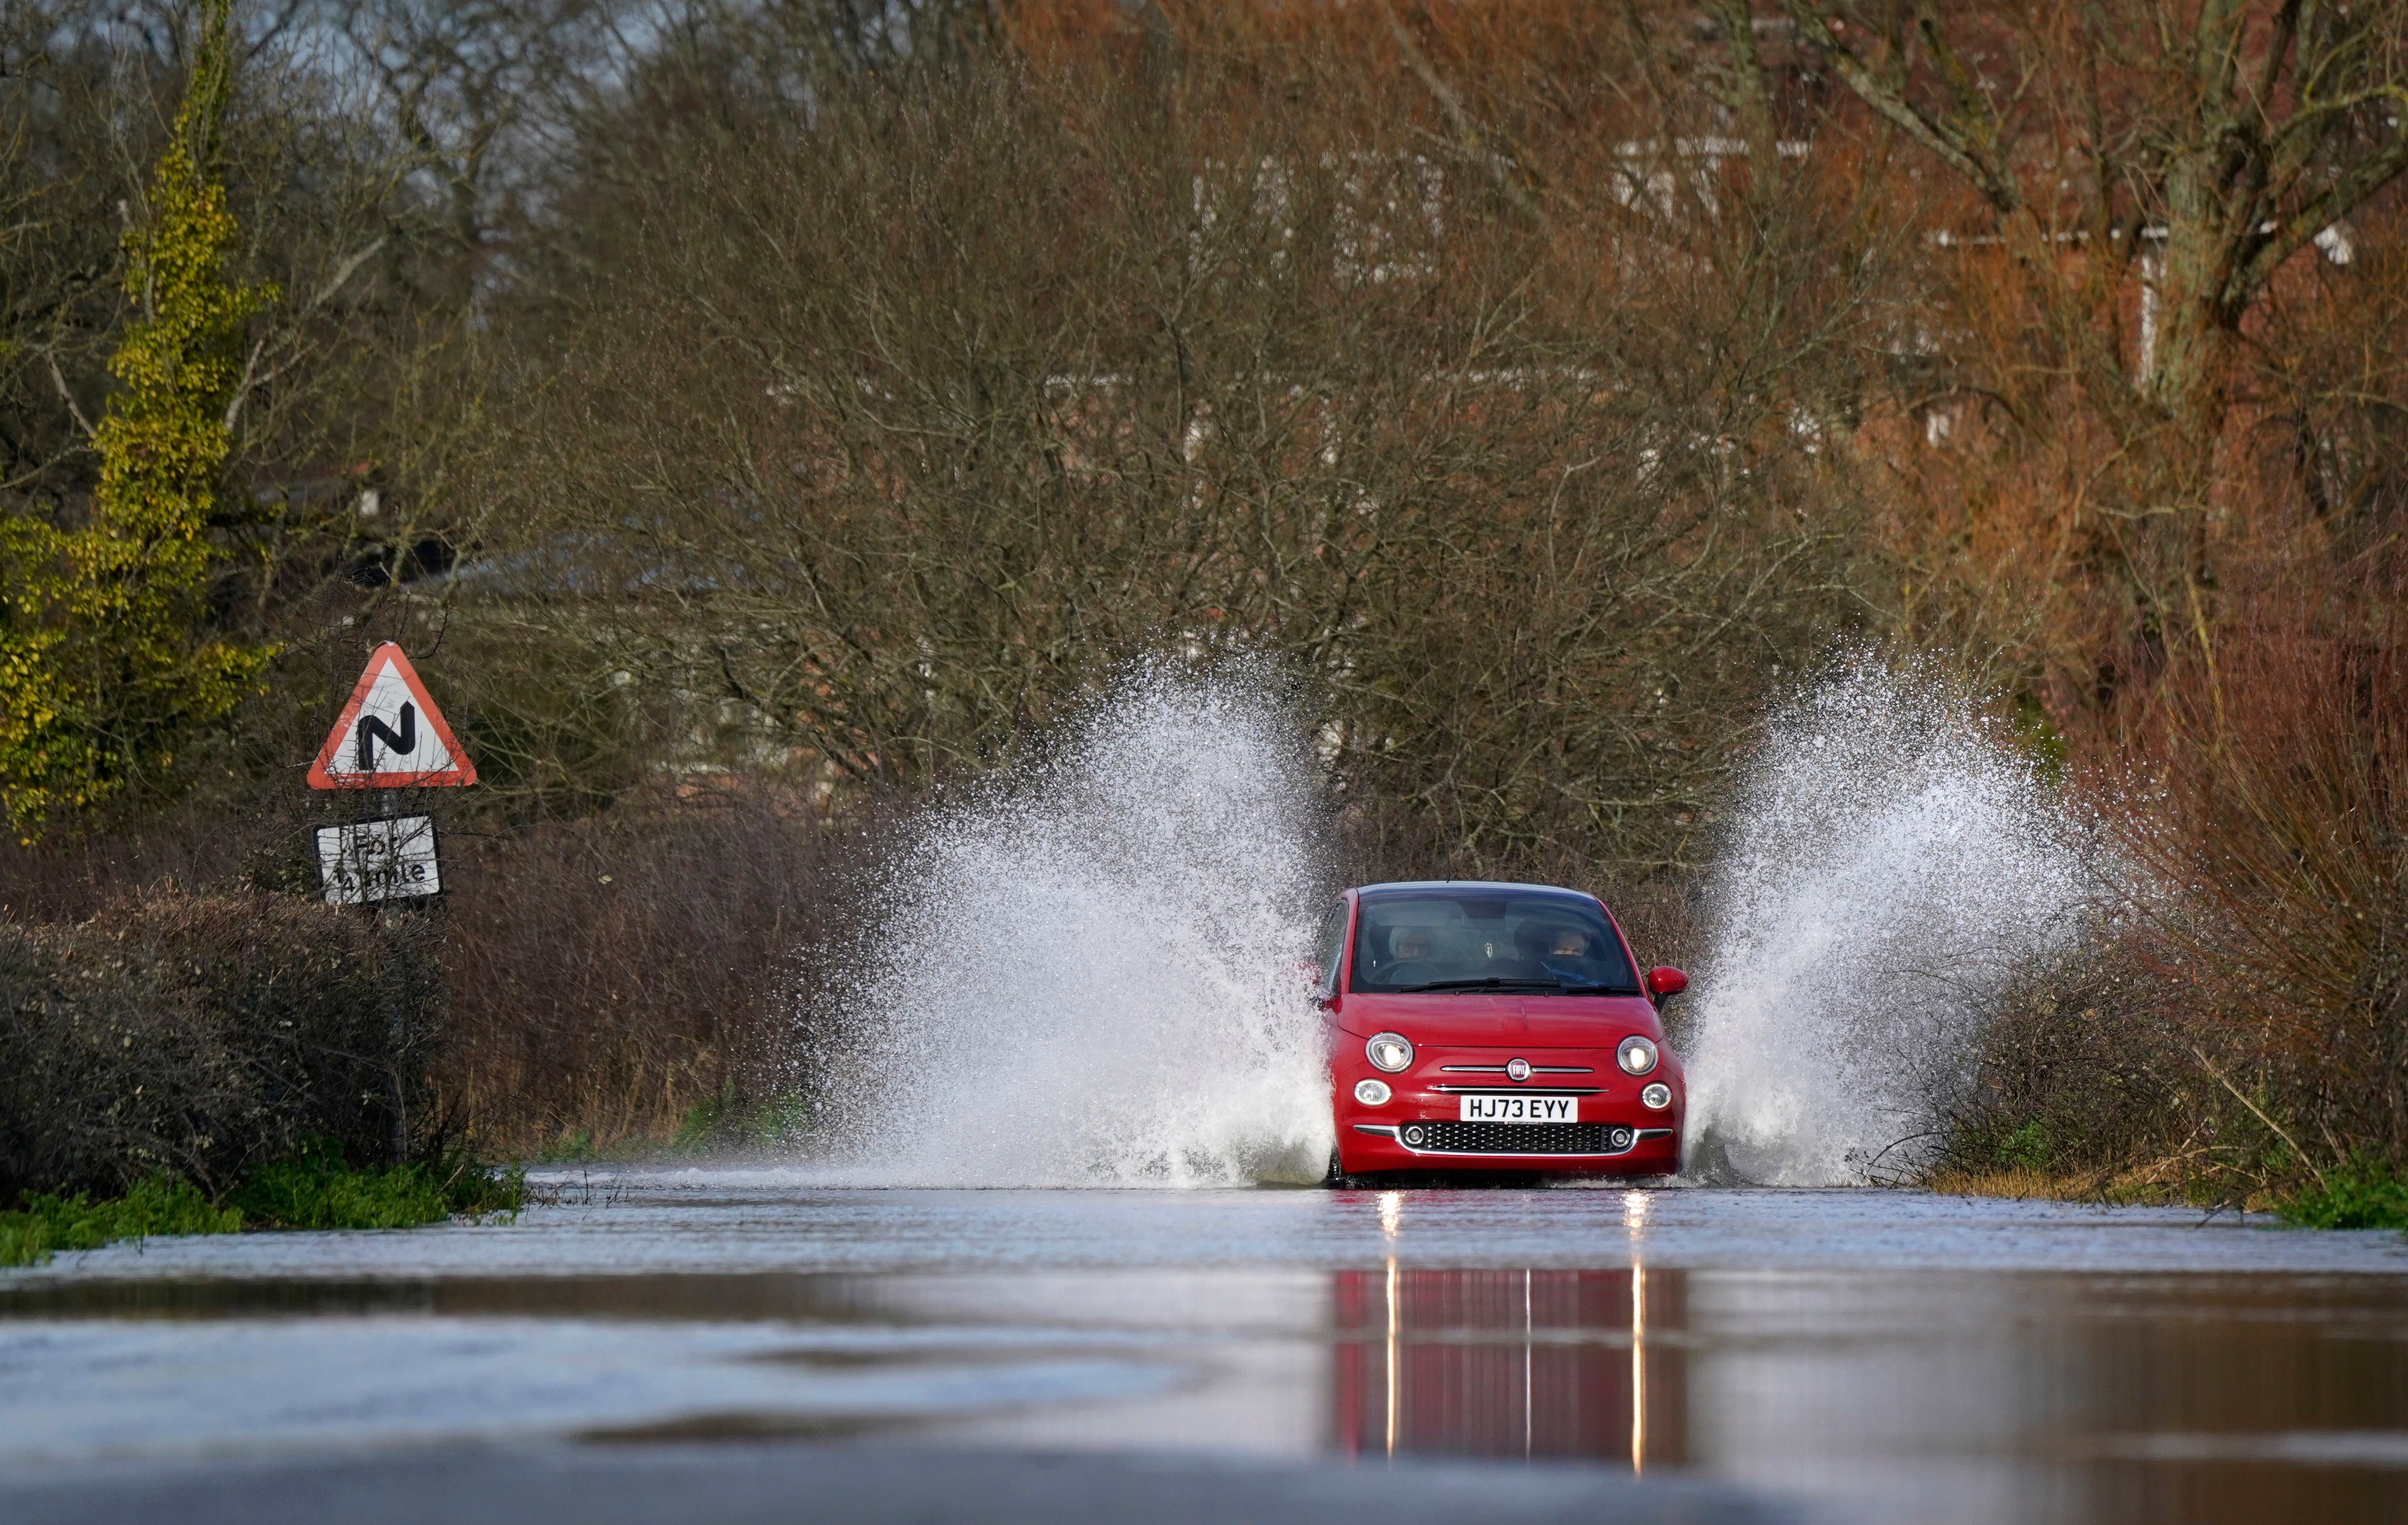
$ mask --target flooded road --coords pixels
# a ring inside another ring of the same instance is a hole
[[[151,1241],[0,1274],[0,1507],[28,1519],[92,1516],[105,1488],[148,1477],[178,1498],[256,1478],[378,1475],[423,1457],[506,1456],[513,1476],[579,1459],[622,1502],[675,1469],[692,1518],[709,1518],[713,1488],[792,1499],[794,1482],[889,1501],[933,1489],[930,1518],[977,1518],[963,1494],[1004,1498],[1028,1458],[1088,1457],[1045,1484],[1103,1489],[1102,1514],[1038,1501],[1030,1517],[1173,1518],[1127,1505],[1126,1468],[1192,1501],[1276,1482],[1282,1497],[1380,1501],[1383,1475],[1414,1485],[1383,1518],[1459,1518],[1478,1501],[1533,1518],[1577,1518],[1602,1498],[1638,1518],[1986,1521],[2396,1519],[2408,1512],[2408,1244],[2397,1234],[2312,1234],[2224,1215],[2019,1203],[1871,1191],[886,1191],[826,1189],[783,1173],[715,1171],[555,1177],[563,1200],[503,1227]],[[1228,1493],[1222,1516],[1269,1517]]]

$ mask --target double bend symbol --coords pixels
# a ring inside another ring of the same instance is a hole
[[[365,773],[374,773],[374,745],[380,740],[394,755],[407,755],[414,751],[417,735],[417,709],[413,703],[406,702],[399,707],[398,731],[373,715],[362,717],[357,727],[357,770]]]

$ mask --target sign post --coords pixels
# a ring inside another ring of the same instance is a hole
[[[363,905],[380,917],[382,902],[439,895],[441,883],[433,817],[398,814],[395,790],[417,787],[469,785],[477,773],[399,645],[388,641],[376,647],[308,775],[310,787],[322,790],[384,790],[385,816],[318,828],[316,839],[326,903]],[[407,1036],[407,1013],[396,1000],[388,1014],[394,1056],[394,1157],[396,1165],[408,1159],[407,1086],[402,1070]]]

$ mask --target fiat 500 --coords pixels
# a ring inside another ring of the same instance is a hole
[[[1601,900],[1570,889],[1517,884],[1437,882],[1383,884],[1349,890],[1327,913],[1318,934],[1316,998],[1326,1017],[1337,1138],[1331,1180],[1399,1173],[1663,1175],[1679,1170],[1684,1086],[1679,1064],[1665,1044],[1659,1008],[1688,985],[1682,971],[1658,966],[1641,977],[1627,942]]]

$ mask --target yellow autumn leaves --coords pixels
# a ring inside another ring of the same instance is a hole
[[[20,833],[99,801],[172,763],[180,741],[226,714],[256,684],[271,651],[208,634],[207,590],[214,551],[207,536],[231,443],[227,414],[242,378],[243,325],[276,298],[273,287],[234,282],[225,266],[237,229],[210,163],[230,93],[233,52],[228,0],[206,0],[194,65],[171,141],[153,175],[148,219],[126,233],[124,286],[137,311],[109,366],[120,385],[90,440],[100,465],[87,524],[68,528],[20,512],[0,519],[0,808]]]

